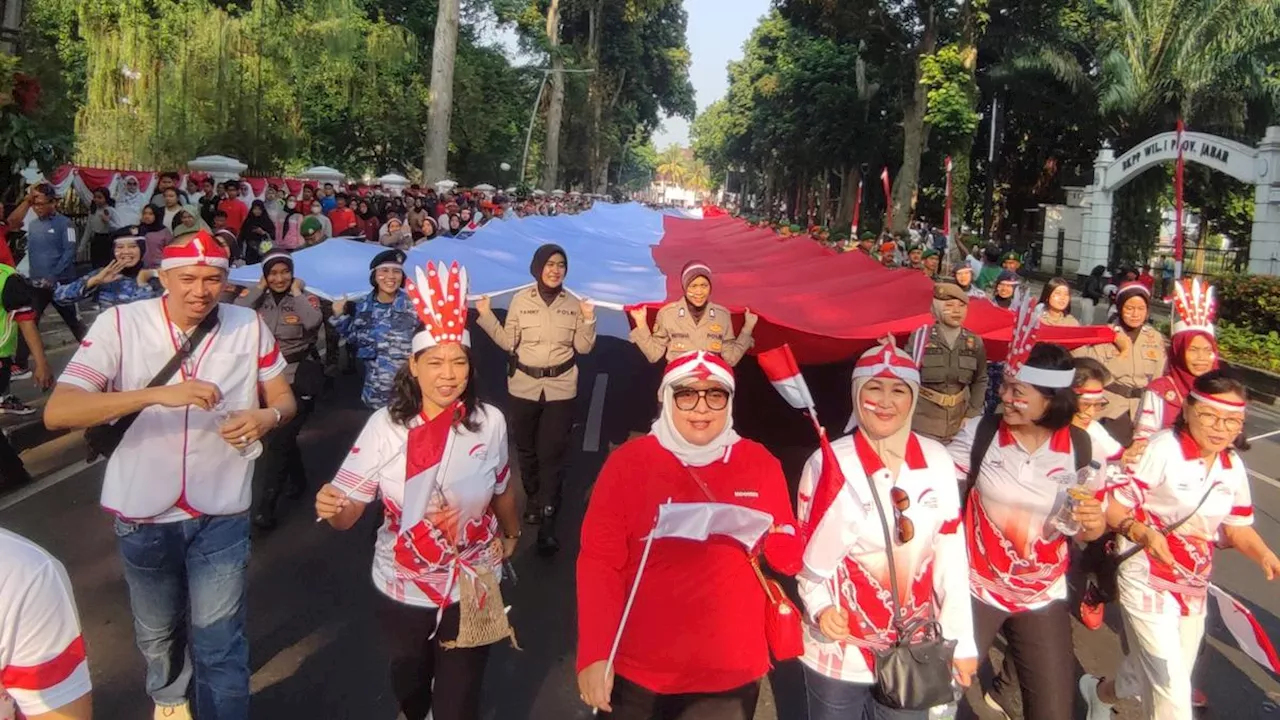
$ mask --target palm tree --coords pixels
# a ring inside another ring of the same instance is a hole
[[[688,170],[685,157],[684,149],[678,145],[673,144],[661,153],[658,158],[658,164],[656,170],[663,182],[663,192],[664,198],[666,189],[668,183],[678,186],[683,186],[688,176]]]
[[[695,160],[687,172],[686,184],[689,189],[693,190],[697,193],[708,193],[712,190],[711,185],[710,169],[707,164],[699,160]]]

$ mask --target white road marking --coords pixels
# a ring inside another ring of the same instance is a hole
[[[1247,438],[1250,443],[1263,439],[1278,435],[1280,435],[1280,429],[1275,430]]]
[[[608,374],[599,372],[595,377],[584,436],[583,452],[598,452],[600,447],[601,429],[603,419],[604,403],[607,392]]]
[[[1261,481],[1274,487],[1280,490],[1280,481],[1267,476],[1251,469],[1247,469],[1248,474],[1255,479]]]
[[[74,476],[89,467],[99,463],[103,460],[99,458],[92,463],[82,460],[43,478],[27,487],[17,491],[0,501],[0,511],[3,511]]]

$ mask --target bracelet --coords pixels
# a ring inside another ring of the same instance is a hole
[[[521,537],[522,531],[518,530],[514,535],[510,534],[504,532],[504,538],[508,540],[517,540]]]
[[[272,406],[268,409],[272,410],[275,415],[275,427],[279,427],[282,423],[282,412],[277,408]]]
[[[1134,541],[1130,533],[1133,527],[1136,523],[1136,519],[1132,516],[1128,516],[1118,525],[1117,530],[1121,535],[1130,540]]]

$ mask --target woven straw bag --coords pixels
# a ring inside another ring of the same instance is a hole
[[[513,647],[520,649],[513,629],[508,622],[498,579],[492,571],[486,568],[477,570],[474,577],[464,573],[460,579],[460,624],[457,639],[440,643],[446,649],[469,648],[487,646],[509,638]],[[482,592],[477,592],[477,584],[482,588]],[[484,596],[483,607],[479,601]]]

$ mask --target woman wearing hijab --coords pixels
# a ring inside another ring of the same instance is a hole
[[[382,225],[376,212],[372,210],[368,201],[362,198],[357,204],[356,212],[359,226],[364,240],[371,243],[376,243],[379,239],[379,233]]]
[[[1245,445],[1241,436],[1246,416],[1247,394],[1242,384],[1216,370],[1195,378],[1179,416],[1172,426],[1155,434],[1126,484],[1113,490],[1106,520],[1119,535],[1117,550],[1125,558],[1118,569],[1119,600],[1129,641],[1126,656],[1114,678],[1081,677],[1078,686],[1088,705],[1088,720],[1112,719],[1112,706],[1119,698],[1139,698],[1144,718],[1188,720],[1194,716],[1192,674],[1204,634],[1210,584],[1216,547],[1233,547],[1260,568],[1266,581],[1280,577],[1280,560],[1256,531],[1248,470],[1236,450]]]
[[[446,236],[451,237],[457,237],[463,228],[463,224],[458,213],[450,213],[448,216],[448,231],[446,232]]]
[[[119,217],[121,226],[132,226],[142,223],[142,211],[145,205],[149,205],[149,200],[141,190],[137,177],[130,175],[125,175],[121,181],[122,187],[116,199],[116,210]]]
[[[1046,284],[1038,301],[1043,308],[1042,325],[1053,326],[1079,327],[1080,323],[1075,317],[1070,314],[1071,300],[1071,292],[1069,283],[1064,278],[1056,277],[1050,279]]]
[[[768,600],[754,566],[760,563],[751,550],[723,535],[699,543],[681,539],[658,539],[644,550],[661,506],[712,503],[721,517],[749,516],[761,522],[763,560],[776,571],[793,576],[800,567],[801,549],[781,464],[762,445],[739,437],[733,428],[732,407],[735,384],[732,368],[716,355],[696,351],[668,364],[659,392],[662,410],[649,435],[629,441],[609,455],[595,484],[583,524],[577,571],[578,605],[578,684],[582,701],[613,718],[629,720],[749,720],[755,713],[760,680],[770,669],[770,652],[765,631]],[[621,634],[611,673],[607,666],[628,593],[639,572],[642,554],[648,554],[642,579]]]
[[[411,354],[411,344],[418,321],[404,285],[405,278],[403,268],[405,253],[389,248],[375,256],[371,262],[369,280],[373,290],[358,301],[339,300],[334,303],[332,323],[337,336],[343,338],[364,366],[365,374],[361,397],[366,407],[376,410],[387,406],[393,395],[396,375]]]
[[[142,237],[144,253],[143,258],[143,267],[150,269],[159,267],[163,250],[172,240],[172,232],[159,220],[157,209],[148,203],[141,208],[139,224],[121,228],[114,233],[114,238],[125,237]]]
[[[883,599],[891,592],[902,618],[935,618],[941,625],[943,638],[957,642],[953,663],[956,680],[967,687],[978,667],[974,638],[965,536],[953,462],[944,445],[911,432],[911,419],[918,400],[920,373],[912,357],[891,345],[879,345],[862,356],[853,372],[853,413],[849,425],[853,433],[832,443],[832,451],[845,477],[850,479],[822,518],[811,518],[811,499],[823,471],[823,451],[814,452],[804,467],[799,484],[799,518],[817,528],[806,548],[798,587],[807,615],[817,621],[806,629],[803,662],[808,698],[808,720],[891,717],[900,720],[928,720],[928,710],[893,712],[876,701],[869,652],[888,648],[899,636],[894,604]]]
[[[1015,293],[1021,281],[1017,274],[1009,270],[1005,270],[1000,272],[995,284],[993,294],[991,298],[992,302],[998,307],[1009,309],[1012,305]]]
[[[410,231],[398,217],[392,216],[379,231],[378,240],[381,246],[395,248],[406,252],[411,248],[413,243]]]
[[[1148,385],[1166,372],[1168,357],[1165,338],[1146,322],[1149,317],[1150,291],[1137,282],[1124,285],[1117,291],[1115,307],[1118,314],[1113,320],[1117,338],[1115,343],[1088,346],[1077,351],[1077,355],[1094,358],[1106,367],[1113,379],[1106,387],[1108,404],[1101,421],[1111,435],[1125,446],[1131,444],[1134,437],[1134,424],[1140,400]]]
[[[266,210],[264,202],[260,200],[253,200],[250,206],[249,214],[243,224],[238,237],[244,262],[248,264],[257,264],[263,256],[271,250],[275,240],[275,227]]]
[[[115,203],[106,187],[100,187],[93,190],[92,205],[88,214],[84,236],[81,242],[89,247],[91,263],[97,268],[110,264],[113,251],[113,234],[122,224],[120,217],[115,208]]]
[[[466,323],[466,275],[455,265],[447,274],[460,285],[441,307],[431,301],[444,288],[426,289],[414,301],[425,327],[413,336],[411,357],[397,371],[389,406],[372,414],[332,483],[323,486],[316,498],[316,514],[337,530],[349,530],[380,495],[383,499],[383,521],[377,533],[372,569],[373,585],[378,591],[378,613],[390,659],[391,686],[402,717],[408,720],[479,720],[482,683],[490,645],[467,647],[460,644],[468,584],[502,609],[497,583],[503,574],[502,562],[513,554],[521,531],[514,492],[509,488],[506,423],[500,410],[477,399],[469,333],[454,320]],[[445,275],[442,264],[430,273]]]
[[[57,284],[54,293],[54,301],[59,304],[72,306],[81,301],[96,297],[100,312],[115,306],[158,297],[162,294],[155,271],[143,268],[143,238],[136,236],[120,236],[113,239],[114,258],[110,263],[71,282]]]
[[[423,224],[423,220],[429,216],[427,212],[424,208],[422,199],[418,197],[414,197],[411,201],[411,206],[406,215],[405,222],[412,231],[415,240],[421,237],[421,229]]]
[[[1040,720],[1071,720],[1075,685],[1071,623],[1067,603],[1067,573],[1071,540],[1087,542],[1100,538],[1107,528],[1098,494],[1106,485],[1102,473],[1090,473],[1078,484],[1078,470],[1092,461],[1104,465],[1107,458],[1083,430],[1071,429],[1078,402],[1073,389],[1075,371],[1071,355],[1058,345],[1034,344],[1035,320],[1032,314],[1030,324],[1014,329],[1015,345],[1032,349],[1010,355],[1000,395],[1004,414],[970,419],[948,447],[966,500],[965,517],[978,658],[985,658],[998,634],[1003,630],[1021,691],[1023,716]],[[1076,500],[1065,489],[1078,487],[1092,494]],[[988,697],[990,702],[1001,706],[999,686]]]
[[[1171,426],[1179,415],[1196,378],[1219,368],[1220,358],[1213,322],[1216,306],[1211,287],[1201,284],[1198,278],[1191,281],[1189,286],[1175,285],[1174,320],[1171,326],[1171,340],[1167,363],[1168,373],[1151,381],[1143,394],[1136,420],[1135,438],[1141,440]]]
[[[509,357],[508,378],[510,425],[528,501],[524,518],[528,524],[538,525],[538,551],[549,556],[560,550],[555,524],[561,501],[565,459],[571,438],[578,381],[577,356],[591,352],[596,342],[596,320],[594,304],[568,294],[563,285],[568,269],[567,253],[558,245],[548,244],[536,249],[529,268],[536,285],[513,294],[504,324],[497,320],[487,296],[477,301],[478,324]]]
[[[668,361],[693,351],[705,351],[721,355],[730,366],[736,366],[752,345],[752,332],[759,318],[748,308],[744,309],[744,320],[740,333],[735,336],[730,313],[725,307],[711,302],[712,276],[710,268],[704,263],[691,261],[682,268],[681,282],[685,294],[682,299],[665,305],[657,312],[652,330],[648,326],[647,310],[643,307],[633,308],[630,313],[635,326],[629,336],[650,362]]]

